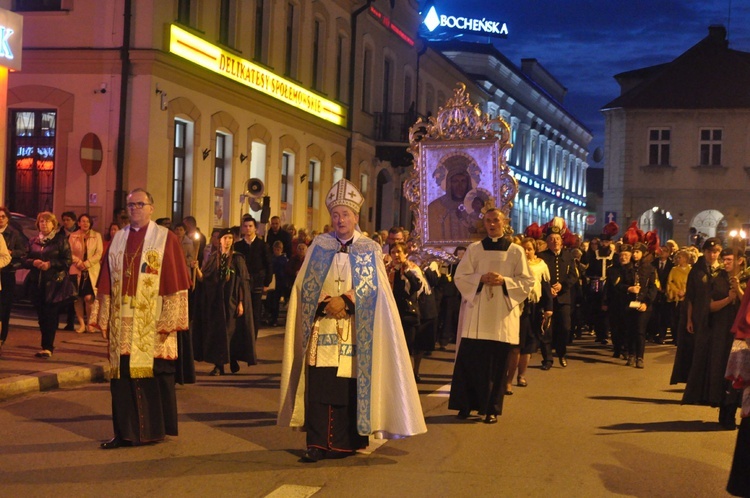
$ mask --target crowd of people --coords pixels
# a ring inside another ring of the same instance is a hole
[[[195,382],[194,360],[212,364],[211,377],[257,363],[256,341],[260,327],[281,325],[286,308],[286,333],[279,424],[305,427],[309,434],[305,461],[346,456],[367,444],[364,436],[379,432],[406,436],[424,432],[424,420],[414,401],[423,358],[456,343],[456,357],[448,407],[467,420],[476,411],[485,423],[494,424],[502,411],[503,399],[518,387],[528,387],[526,373],[536,354],[542,371],[569,367],[568,345],[577,340],[594,342],[630,367],[646,368],[646,342],[677,347],[670,383],[685,383],[682,402],[719,408],[719,425],[728,430],[736,428],[736,409],[742,405],[742,361],[734,360],[735,372],[728,372],[732,351],[741,348],[733,335],[750,274],[742,247],[724,247],[720,238],[707,238],[699,247],[660,242],[653,232],[643,233],[634,222],[618,239],[619,227],[608,223],[600,237],[585,241],[569,232],[561,218],[540,226],[534,223],[518,236],[509,233],[506,214],[498,209],[487,209],[481,218],[486,237],[466,247],[456,247],[449,261],[424,260],[402,226],[368,235],[357,226],[361,196],[353,185],[342,180],[326,199],[333,221],[318,234],[286,225],[275,215],[266,227],[247,214],[235,228],[214,228],[208,241],[190,215],[174,225],[168,217],[152,221],[153,197],[141,188],[129,193],[126,213],[119,214],[103,236],[93,229],[89,214],[62,213],[60,225],[52,212],[41,212],[36,219],[38,235],[29,240],[10,224],[10,211],[0,206],[0,349],[8,337],[8,321],[15,291],[15,271],[28,268],[27,291],[38,313],[41,343],[37,358],[52,357],[60,312],[69,314],[68,325],[78,333],[101,332],[108,338],[112,383],[114,438],[101,446],[108,449],[160,440],[178,430],[173,384]],[[370,390],[381,383],[396,385],[408,395],[399,401],[417,412],[407,420],[395,421],[398,407],[382,408],[386,403]],[[154,419],[143,425],[141,411],[145,402]],[[363,412],[363,402],[379,407],[377,414]],[[136,401],[131,397],[134,387],[145,394]]]

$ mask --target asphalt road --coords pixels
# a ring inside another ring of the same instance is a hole
[[[304,446],[304,434],[275,426],[282,339],[280,330],[259,340],[261,362],[234,375],[208,377],[212,365],[198,364],[199,383],[178,388],[181,435],[158,445],[102,451],[98,443],[111,437],[110,398],[107,384],[91,384],[33,394],[0,402],[0,496],[47,497],[123,496],[364,497],[506,497],[593,497],[616,496],[659,497],[723,497],[737,432],[718,431],[717,409],[680,405],[681,387],[668,384],[675,347],[648,345],[645,370],[625,367],[622,360],[611,359],[609,350],[585,337],[569,350],[569,367],[541,371],[534,357],[526,388],[514,387],[515,394],[507,398],[498,425],[459,420],[447,408],[447,394],[452,368],[452,352],[437,352],[424,360],[420,393],[429,433],[403,440],[373,441],[367,452],[348,459],[307,464],[299,462]]]

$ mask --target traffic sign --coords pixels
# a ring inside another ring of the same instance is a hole
[[[605,223],[616,222],[617,220],[617,213],[613,211],[607,211],[606,213],[605,211],[604,221]]]
[[[588,214],[586,218],[586,224],[589,225],[594,225],[596,222],[596,215],[592,214]]]
[[[82,168],[88,176],[92,176],[96,174],[101,167],[103,154],[101,141],[95,133],[88,133],[82,138],[80,149],[80,160]]]

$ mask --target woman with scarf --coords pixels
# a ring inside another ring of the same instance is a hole
[[[74,287],[68,276],[68,270],[72,263],[72,255],[64,230],[59,230],[57,219],[53,213],[45,211],[37,215],[36,225],[40,233],[29,242],[29,250],[23,267],[30,269],[28,280],[30,284],[30,297],[37,311],[41,337],[41,350],[34,355],[45,360],[53,355],[55,335],[58,327],[59,314],[62,306],[67,306],[75,295]]]
[[[83,213],[78,219],[79,229],[70,235],[69,240],[73,263],[70,268],[70,278],[74,280],[78,292],[78,296],[74,303],[77,317],[78,325],[75,329],[76,333],[95,332],[86,326],[87,320],[90,315],[90,308],[96,296],[96,288],[100,267],[100,263],[103,253],[103,243],[101,235],[91,228],[92,224],[90,216]]]
[[[219,234],[219,249],[210,256],[202,268],[198,268],[198,264],[196,260],[191,265],[196,269],[198,282],[202,283],[197,287],[195,298],[196,308],[193,320],[193,345],[195,360],[213,363],[215,368],[210,372],[211,376],[225,375],[224,366],[229,362],[231,372],[236,374],[240,370],[239,362],[243,361],[250,365],[256,364],[255,336],[248,274],[243,255],[233,251],[234,238],[230,229],[223,229]]]

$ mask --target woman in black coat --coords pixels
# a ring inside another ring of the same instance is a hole
[[[9,327],[11,311],[16,290],[15,289],[16,270],[21,267],[26,257],[28,250],[28,241],[22,233],[17,231],[10,225],[11,213],[6,206],[0,206],[0,232],[11,255],[11,263],[0,270],[0,350],[7,338]]]
[[[54,213],[44,211],[38,214],[36,224],[40,234],[29,242],[29,250],[24,263],[24,267],[30,269],[28,280],[31,300],[37,310],[39,327],[41,332],[41,350],[35,356],[42,358],[50,358],[54,350],[54,342],[58,325],[59,313],[62,306],[67,306],[75,296],[74,287],[68,277],[68,270],[72,263],[71,250],[63,230],[58,230],[58,223]]]
[[[239,362],[243,361],[250,365],[256,364],[255,336],[248,272],[246,268],[244,256],[233,251],[234,238],[230,229],[224,229],[220,234],[220,249],[212,254],[197,274],[201,283],[196,290],[195,299],[196,307],[193,318],[193,346],[195,360],[213,363],[215,368],[209,374],[215,376],[224,374],[224,364],[229,363],[232,374],[240,370]]]

